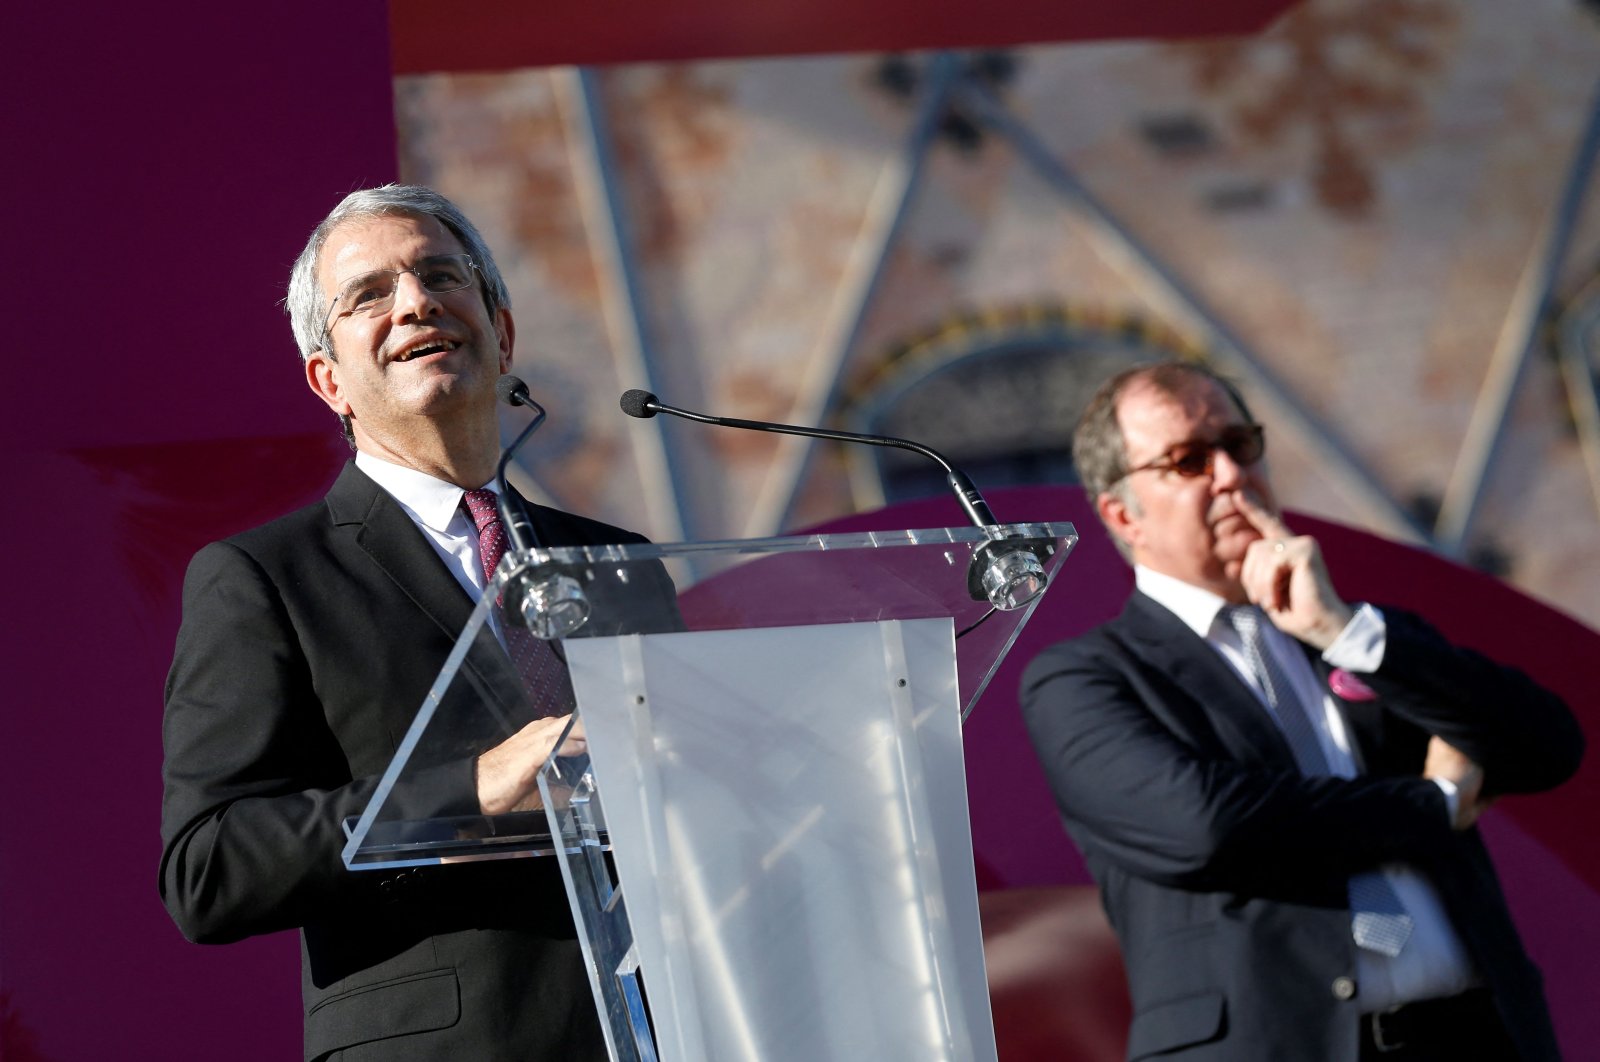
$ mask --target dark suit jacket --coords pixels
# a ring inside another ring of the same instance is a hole
[[[1366,774],[1356,779],[1301,776],[1283,738],[1254,695],[1212,648],[1168,610],[1137,592],[1121,616],[1079,638],[1048,649],[1030,664],[1023,679],[1022,710],[1065,822],[1102,889],[1103,902],[1121,943],[1134,1006],[1128,1056],[1196,1059],[1343,1062],[1358,1056],[1358,1016],[1364,1009],[1356,976],[1346,889],[1350,873],[1387,862],[1405,861],[1430,877],[1526,1059],[1558,1058],[1538,974],[1521,947],[1478,831],[1453,831],[1440,788],[1420,777],[1429,735],[1437,733],[1485,767],[1487,789],[1497,793],[1534,791],[1556,785],[1575,771],[1584,747],[1581,732],[1561,701],[1519,673],[1452,646],[1419,618],[1385,608],[1388,632],[1382,668],[1362,677],[1380,699],[1343,704]]]
[[[302,931],[306,1057],[409,1059],[598,1059],[606,1057],[562,882],[553,859],[526,859],[392,871],[347,871],[341,862],[342,822],[361,812],[474,605],[394,499],[350,463],[322,502],[199,551],[185,579],[183,620],[167,685],[160,888],[167,907],[187,938],[218,943],[296,927]],[[521,683],[487,630],[466,661],[476,694],[499,699],[514,724]],[[535,506],[534,524],[545,546],[643,542],[631,532]],[[471,755],[437,765],[433,811],[476,812]],[[485,727],[480,752],[502,736]]]

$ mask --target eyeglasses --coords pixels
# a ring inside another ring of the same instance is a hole
[[[1257,424],[1244,424],[1225,427],[1214,441],[1195,440],[1176,444],[1165,453],[1151,461],[1123,473],[1111,482],[1108,487],[1135,473],[1152,470],[1171,471],[1184,478],[1192,478],[1213,473],[1215,453],[1219,450],[1225,452],[1233,463],[1242,467],[1254,464],[1264,456],[1264,426]]]
[[[428,292],[437,294],[463,289],[472,285],[477,267],[469,253],[429,256],[408,269],[397,270],[389,269],[369,271],[352,278],[344,283],[328,307],[324,332],[328,334],[339,319],[358,314],[378,316],[392,309],[400,275],[405,272],[414,275]]]

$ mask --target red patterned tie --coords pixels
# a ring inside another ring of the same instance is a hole
[[[525,627],[503,626],[508,653],[521,674],[532,700],[536,717],[569,714],[576,702],[567,667],[548,641],[535,637]],[[493,577],[507,549],[508,538],[499,514],[496,493],[486,489],[464,491],[463,504],[479,533],[479,551],[486,593],[493,587]]]

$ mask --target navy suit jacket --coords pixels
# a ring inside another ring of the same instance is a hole
[[[184,587],[184,613],[166,693],[161,896],[189,939],[217,943],[293,928],[302,934],[306,1058],[457,1059],[604,1059],[605,1051],[558,867],[550,859],[525,859],[392,871],[347,871],[340,858],[344,821],[361,813],[474,605],[397,502],[350,463],[322,502],[199,551],[191,564]],[[485,717],[525,722],[521,681],[487,630],[466,660],[467,688],[497,705]],[[533,507],[533,522],[545,546],[643,542],[636,534],[543,507]],[[436,771],[435,811],[477,811],[471,755]],[[500,723],[483,731],[480,752],[505,735]]]
[[[1346,885],[1351,873],[1393,861],[1409,863],[1431,879],[1525,1058],[1558,1058],[1538,972],[1525,955],[1478,832],[1452,830],[1441,789],[1420,777],[1430,733],[1439,735],[1485,767],[1486,791],[1517,794],[1555,786],[1575,772],[1583,750],[1582,733],[1562,702],[1520,673],[1450,644],[1418,617],[1386,608],[1387,640],[1381,669],[1363,678],[1379,698],[1342,703],[1365,773],[1356,779],[1301,776],[1285,740],[1254,695],[1217,653],[1169,610],[1137,592],[1119,617],[1077,639],[1053,646],[1029,664],[1021,686],[1024,716],[1065,823],[1102,890],[1103,903],[1121,944],[1134,1007],[1127,1057],[1334,1062],[1357,1059],[1360,999]]]

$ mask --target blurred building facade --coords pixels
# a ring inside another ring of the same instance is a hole
[[[1269,454],[1284,505],[1428,546],[1492,572],[1588,623],[1600,627],[1600,424],[1593,385],[1600,349],[1600,184],[1594,176],[1600,16],[1581,2],[1310,0],[1258,37],[1234,41],[1036,46],[986,53],[839,56],[401,76],[395,88],[402,175],[454,196],[486,231],[508,276],[519,326],[519,370],[553,413],[520,473],[534,494],[668,538],[764,535],[941,489],[923,468],[883,452],[622,416],[614,396],[638,386],[689,409],[908,436],[948,452],[983,485],[1072,479],[1066,439],[1090,388],[1118,366],[1169,354],[1208,359],[1240,380],[1269,429]]]

